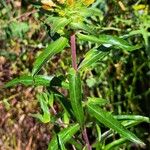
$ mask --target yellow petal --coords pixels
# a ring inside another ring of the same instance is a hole
[[[67,0],[67,4],[70,5],[72,5],[74,2],[74,0]]]
[[[136,5],[132,6],[134,10],[143,10],[147,8],[148,6],[149,5],[140,4],[138,5]]]
[[[95,0],[83,0],[83,3],[88,6],[92,4],[92,2],[93,4]]]
[[[58,3],[63,4],[65,3],[65,0],[57,0]]]
[[[49,11],[53,10],[53,8],[47,5],[42,5],[42,7],[44,10],[48,10]]]
[[[43,0],[40,2],[44,5],[46,5],[50,7],[55,7],[56,5],[53,1],[49,0]]]

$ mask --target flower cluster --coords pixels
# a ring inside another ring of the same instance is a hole
[[[59,7],[60,5],[64,5],[68,7],[70,6],[73,7],[71,6],[75,7],[77,3],[78,6],[79,4],[82,5],[88,6],[92,4],[95,0],[52,0],[54,1],[50,0],[43,0],[41,1],[42,5],[42,8],[46,10],[53,10],[55,8]]]

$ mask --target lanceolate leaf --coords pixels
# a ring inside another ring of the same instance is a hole
[[[62,51],[68,44],[68,40],[66,38],[62,37],[59,38],[59,39],[53,42],[39,55],[36,60],[33,67],[32,74],[33,75],[35,75],[48,60],[54,55]]]
[[[18,84],[22,84],[26,86],[32,85],[37,86],[41,85],[44,86],[49,86],[51,81],[53,78],[53,76],[38,75],[37,75],[33,77],[34,76],[23,75],[23,76],[18,77],[20,78],[16,78],[12,80],[7,83],[6,83],[5,87],[7,88],[8,87],[14,86]]]
[[[125,138],[131,141],[141,145],[146,145],[143,142],[132,133],[128,130],[122,125],[109,113],[105,111],[99,107],[95,105],[87,105],[89,113],[101,123],[110,128],[114,130],[124,137]]]
[[[90,105],[97,105],[102,106],[108,103],[109,103],[109,101],[105,99],[101,98],[97,97],[99,98],[95,97],[88,97],[88,101],[85,103],[88,103]]]
[[[69,89],[70,95],[71,105],[76,119],[79,123],[82,126],[84,122],[84,113],[82,105],[82,94],[81,81],[79,73],[77,72],[72,68],[69,73]]]
[[[116,140],[105,146],[103,150],[111,150],[118,146],[119,146],[126,142],[128,140],[126,138],[123,138]]]
[[[101,44],[110,44],[110,46],[115,46],[116,48],[120,48],[127,51],[132,51],[140,48],[142,46],[136,45],[138,46],[133,46],[131,45],[126,41],[125,40],[115,36],[107,35],[99,35],[99,37],[91,35],[86,35],[78,33],[77,35],[79,39],[84,41],[88,41]]]
[[[38,114],[31,114],[31,116],[36,118],[39,119],[42,123],[46,123],[50,122],[51,119],[49,114],[45,113],[41,114],[37,113]]]
[[[150,123],[150,118],[148,117],[137,115],[118,115],[113,117],[116,118],[118,120],[133,120],[137,121]]]
[[[92,49],[90,50],[86,53],[86,54],[84,59],[81,63],[78,68],[79,70],[83,70],[90,67],[90,66],[99,60],[102,60],[107,54],[108,56],[108,52],[102,51],[96,49]]]
[[[58,133],[58,135],[60,138],[62,143],[64,144],[70,140],[74,134],[78,131],[80,127],[79,124],[75,124],[71,126],[64,129]],[[57,138],[57,136],[54,136],[52,140],[50,142],[48,146],[48,150],[60,150],[59,147],[59,142]]]
[[[64,143],[63,143],[61,138],[59,134],[58,137],[57,135],[58,139],[60,150],[66,150]]]
[[[50,122],[51,118],[51,113],[50,115],[48,104],[49,106],[47,99],[47,97],[45,97],[46,93],[41,93],[43,94],[38,94],[37,97],[40,104],[40,105],[41,110],[42,108],[43,114],[38,114],[40,113],[36,114],[32,114],[30,115],[39,119],[44,123],[46,123]]]

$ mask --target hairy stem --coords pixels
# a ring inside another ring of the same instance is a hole
[[[71,50],[72,54],[72,66],[77,72],[77,68],[76,57],[76,42],[75,33],[72,33],[70,37]]]

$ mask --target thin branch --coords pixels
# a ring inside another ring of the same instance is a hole
[[[11,22],[22,18],[26,18],[32,14],[36,13],[38,11],[36,10],[32,10],[32,11],[24,13],[25,14],[21,14],[21,15],[14,18],[7,22],[10,23],[11,23]]]

